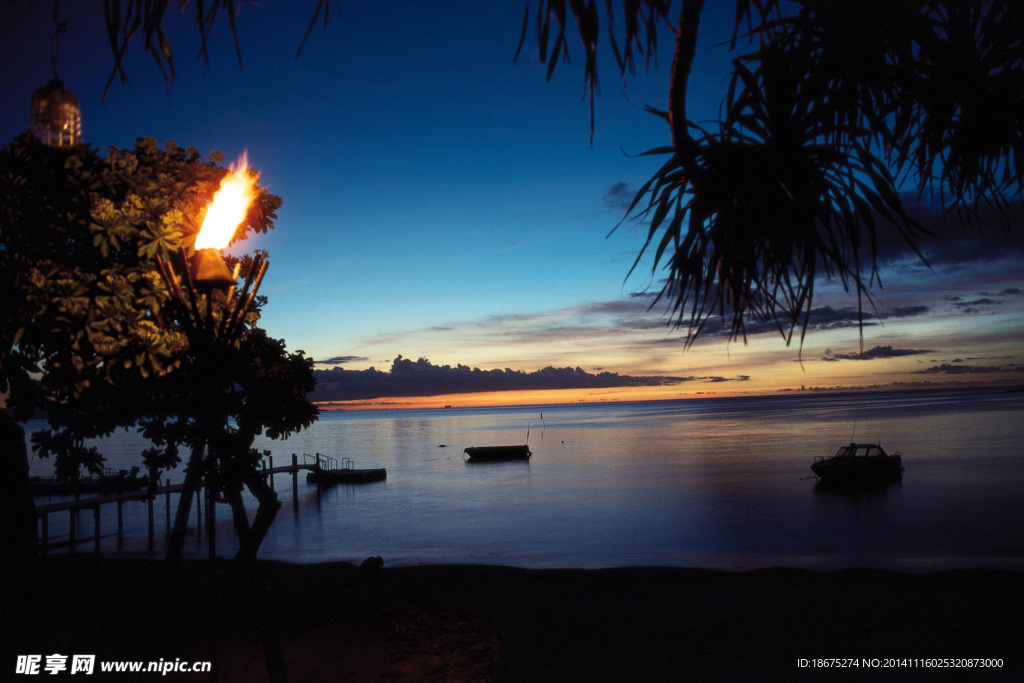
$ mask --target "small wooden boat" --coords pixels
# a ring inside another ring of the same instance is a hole
[[[468,456],[466,461],[477,462],[490,462],[510,460],[528,460],[532,454],[527,445],[511,445],[509,446],[500,446],[468,447],[463,452]]]
[[[847,446],[841,446],[835,455],[828,457],[818,457],[811,466],[812,471],[824,481],[850,483],[893,481],[901,477],[903,470],[901,455],[897,452],[892,455],[887,454],[880,444],[862,444],[852,443]]]

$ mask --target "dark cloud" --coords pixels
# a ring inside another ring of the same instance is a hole
[[[386,397],[402,397],[523,390],[584,389],[674,385],[686,382],[703,382],[748,381],[750,376],[742,376],[732,379],[717,377],[631,376],[608,372],[589,373],[579,368],[560,368],[548,367],[532,372],[509,370],[482,370],[462,365],[452,366],[437,366],[422,358],[416,361],[397,356],[388,371],[379,371],[374,368],[358,371],[335,368],[328,370],[314,370],[317,386],[310,398],[315,401],[338,401],[365,400]]]
[[[320,366],[341,365],[354,362],[362,362],[368,360],[364,357],[356,356],[337,356],[322,360],[315,360],[314,363]]]
[[[937,374],[954,375],[977,374],[1006,374],[1011,373],[1018,374],[1024,371],[1024,366],[1018,365],[988,366],[980,366],[966,365],[958,362],[954,364],[947,363],[931,366],[925,369],[917,371],[915,374]]]
[[[970,301],[960,301],[955,304],[958,307],[968,309],[972,309],[979,306],[990,306],[1002,303],[997,300],[986,297],[981,298]]]
[[[868,360],[893,358],[932,353],[930,350],[916,349],[897,349],[887,345],[885,346],[876,346],[869,350],[861,352],[847,353],[834,353],[831,349],[827,349],[821,360],[832,362],[843,360]]]
[[[963,220],[955,213],[943,213],[934,207],[918,203],[915,196],[903,195],[902,199],[909,215],[932,234],[922,234],[911,238],[931,267],[990,262],[1003,259],[1015,253],[1024,255],[1024,208],[1017,204],[1007,207],[1005,214],[1001,216],[991,209],[981,206],[977,215]],[[876,216],[878,230],[875,247],[879,265],[917,258],[912,248],[898,231],[892,228],[887,221]]]
[[[623,181],[618,181],[604,195],[603,200],[607,207],[626,213],[635,197],[636,191],[630,188],[628,184]]]
[[[891,309],[891,316],[897,318],[913,317],[929,313],[931,307],[924,305],[909,305],[907,306],[898,306]]]
[[[808,325],[808,330],[826,330],[874,326],[890,318],[908,318],[926,315],[932,310],[929,306],[922,304],[897,306],[887,309],[876,311],[863,310],[859,312],[856,307],[850,306],[837,309],[827,306],[811,309]]]
[[[809,326],[816,329],[830,329],[857,326],[861,317],[866,322],[873,320],[875,316],[871,313],[866,311],[859,313],[856,307],[845,307],[837,310],[830,306],[811,309],[809,319]]]
[[[807,328],[809,332],[875,326],[890,318],[908,318],[928,315],[932,310],[930,306],[922,304],[910,304],[876,311],[866,310],[859,312],[855,306],[848,306],[837,308],[827,305],[815,308],[810,311]],[[701,336],[708,338],[728,335],[731,331],[731,314],[727,312],[726,317],[713,316],[706,321],[701,331]],[[744,326],[747,337],[767,333],[777,334],[778,328],[774,322],[755,319],[748,319]],[[651,313],[664,312],[666,317],[659,320],[657,324],[664,326],[669,319],[668,303],[663,311],[658,311],[662,304],[658,302]],[[689,322],[688,316],[682,322],[682,329],[684,333]],[[799,335],[801,322],[798,321],[795,331]]]

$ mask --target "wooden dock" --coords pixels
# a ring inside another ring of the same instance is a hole
[[[101,535],[101,507],[113,504],[117,506],[117,536],[120,542],[124,535],[123,507],[126,502],[146,502],[148,509],[148,531],[149,547],[153,549],[155,538],[155,500],[163,495],[165,502],[166,527],[169,534],[171,526],[171,494],[181,494],[184,485],[168,483],[162,486],[102,495],[83,497],[51,503],[36,504],[36,515],[40,522],[40,550],[45,553],[52,548],[67,546],[72,553],[80,542],[93,541],[95,552],[99,552]],[[299,463],[297,454],[291,454],[291,465],[273,466],[273,456],[267,451],[260,474],[269,478],[270,486],[274,490],[274,474],[289,474],[292,478],[292,493],[293,507],[298,508],[298,475],[302,470],[308,473],[307,480],[320,486],[341,483],[362,483],[386,479],[385,469],[361,470],[353,469],[351,458],[342,458],[340,467],[337,459],[317,453],[314,457],[303,453],[303,462]],[[51,542],[49,536],[49,515],[64,512],[69,512],[69,532],[67,541]],[[78,538],[77,520],[78,512],[90,509],[93,513],[93,536],[84,538]],[[201,528],[203,495],[196,495],[197,525]],[[207,514],[213,514],[209,500]]]

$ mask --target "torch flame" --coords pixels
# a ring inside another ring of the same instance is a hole
[[[224,176],[211,204],[208,208],[202,227],[197,235],[194,248],[197,250],[207,248],[221,249],[227,246],[239,225],[244,219],[250,204],[256,196],[255,179],[248,174],[247,152],[243,152],[236,169],[233,163],[229,168],[229,173]]]

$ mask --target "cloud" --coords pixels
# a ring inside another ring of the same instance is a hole
[[[955,212],[945,214],[931,206],[919,204],[916,197],[904,195],[902,199],[909,215],[932,234],[915,236],[912,240],[932,267],[994,262],[1015,254],[1024,253],[1024,236],[1021,229],[1024,224],[1024,210],[1017,204],[1007,206],[1002,217],[989,207],[979,207],[977,216],[962,221]],[[875,246],[879,265],[908,259],[919,260],[905,240],[887,221],[876,216],[878,229]]]
[[[895,318],[900,318],[913,317],[927,314],[930,310],[930,307],[926,305],[909,305],[907,306],[899,306],[891,308],[891,316]]]
[[[635,196],[636,192],[624,181],[618,181],[603,195],[603,200],[606,206],[624,213],[628,210]]]
[[[908,303],[904,305],[894,305],[888,308],[874,310],[866,309],[859,312],[856,306],[843,306],[836,308],[829,304],[812,308],[808,318],[807,332],[874,327],[891,319],[906,319],[932,314],[932,306],[920,303]],[[703,338],[724,337],[731,333],[732,314],[727,304],[725,318],[714,314],[707,319],[700,333]],[[748,337],[766,333],[777,334],[778,328],[775,322],[749,318],[744,323],[744,331]],[[651,320],[660,312],[663,317],[656,322],[663,328],[671,316],[670,301],[661,300],[647,313],[645,320]],[[655,294],[647,292],[633,296],[642,298],[648,308],[654,300]],[[689,316],[685,314],[682,321],[684,334],[689,321]],[[800,334],[801,318],[795,328],[796,333]],[[638,304],[634,310],[640,311]]]
[[[362,362],[368,360],[364,357],[358,356],[336,356],[323,360],[315,360],[314,363],[319,366],[335,366],[355,362]]]
[[[970,301],[961,301],[954,304],[955,306],[969,310],[979,306],[988,306],[997,305],[1002,303],[994,299],[985,297],[984,297]]]
[[[918,349],[897,349],[887,345],[885,346],[876,346],[869,350],[863,352],[845,353],[834,353],[831,349],[827,349],[822,359],[823,361],[832,362],[843,360],[868,360],[894,358],[932,353],[932,350]]]
[[[315,401],[339,401],[362,400],[386,397],[402,397],[523,390],[582,389],[647,386],[662,386],[693,382],[716,383],[730,381],[748,381],[750,376],[742,375],[731,379],[723,377],[629,376],[610,372],[589,373],[578,367],[555,368],[550,366],[533,372],[510,370],[482,370],[461,365],[455,367],[434,365],[424,357],[414,362],[399,355],[388,371],[379,371],[374,368],[358,371],[335,368],[328,370],[314,370],[317,386],[310,398]]]
[[[990,374],[997,373],[1004,374],[1024,372],[1024,366],[1020,365],[986,366],[978,366],[966,365],[957,361],[953,364],[947,363],[931,366],[925,369],[917,371],[913,374],[938,374],[953,375],[976,374]]]
[[[858,312],[856,307],[846,307],[839,309],[835,309],[830,306],[824,306],[810,310],[809,323],[810,328],[819,330],[852,327],[859,326],[862,318],[865,325],[873,323],[877,316],[867,311]]]

